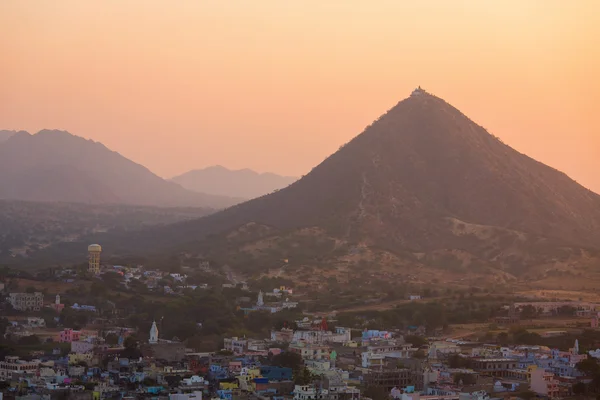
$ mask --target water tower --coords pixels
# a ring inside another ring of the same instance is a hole
[[[88,258],[89,262],[88,267],[88,271],[93,274],[99,274],[100,270],[100,260],[101,246],[97,244],[93,244],[88,246]]]

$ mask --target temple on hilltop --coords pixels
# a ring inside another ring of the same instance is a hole
[[[411,97],[412,97],[427,93],[426,92],[426,91],[419,86],[411,93]]]

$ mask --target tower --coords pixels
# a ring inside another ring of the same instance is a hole
[[[264,306],[263,295],[262,289],[260,292],[259,290],[258,299],[256,305],[260,307]]]
[[[149,342],[150,344],[154,344],[158,343],[158,334],[159,334],[157,326],[155,321],[154,320],[152,326],[150,330]]]
[[[55,304],[57,305],[61,304],[60,301],[60,296],[61,295],[57,294],[55,300]]]
[[[95,274],[99,274],[100,270],[100,260],[101,246],[97,244],[93,244],[88,246],[88,272]]]

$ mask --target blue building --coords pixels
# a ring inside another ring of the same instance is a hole
[[[292,369],[287,367],[267,366],[261,366],[260,371],[263,378],[267,378],[269,382],[270,381],[284,381],[292,379]]]

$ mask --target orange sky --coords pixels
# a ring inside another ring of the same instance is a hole
[[[43,128],[57,128],[97,140],[165,177],[212,164],[299,175],[309,170],[419,85],[450,102],[512,147],[568,173],[578,181],[600,193],[600,66],[600,1],[527,0],[419,1],[306,0],[298,1],[268,0],[243,1],[231,0],[96,0],[1,0],[0,7],[0,129],[23,129],[33,132]]]

